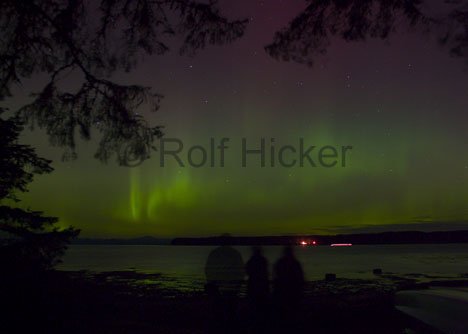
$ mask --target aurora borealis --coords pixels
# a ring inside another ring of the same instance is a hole
[[[267,235],[346,232],[355,230],[432,229],[443,230],[468,228],[468,131],[468,66],[463,61],[452,57],[430,37],[416,32],[402,32],[392,35],[388,41],[372,40],[356,43],[334,40],[327,53],[319,57],[313,67],[271,59],[262,48],[270,42],[275,31],[284,27],[306,4],[298,0],[240,1],[224,1],[219,2],[220,10],[230,17],[250,17],[250,22],[244,37],[230,45],[206,48],[193,57],[180,56],[176,53],[144,58],[134,72],[120,74],[117,79],[126,82],[136,82],[153,87],[164,95],[160,112],[145,115],[152,123],[164,125],[166,137],[181,139],[185,144],[209,147],[211,138],[230,138],[225,166],[180,167],[173,160],[161,168],[157,153],[136,168],[121,167],[112,162],[103,164],[93,158],[95,140],[80,143],[77,161],[60,162],[62,149],[50,146],[41,130],[25,133],[24,141],[37,147],[39,154],[54,161],[55,173],[37,178],[24,198],[23,205],[60,217],[62,225],[73,225],[82,229],[82,236],[101,237],[168,236],[203,236],[228,232],[237,235]],[[301,138],[311,145],[352,146],[347,167],[262,167],[254,164],[241,167],[241,140],[246,137],[250,143],[259,143],[261,138],[274,138],[277,145],[295,143]],[[15,95],[26,99],[27,88],[34,88],[41,79],[37,77]],[[20,105],[18,97],[11,105]]]

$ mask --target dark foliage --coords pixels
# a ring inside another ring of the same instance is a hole
[[[468,8],[463,10],[454,10],[449,16],[447,20],[446,28],[445,32],[440,39],[440,43],[444,46],[448,47],[452,56],[459,57],[468,57]]]
[[[169,47],[165,40],[172,36],[181,36],[183,41],[179,51],[183,54],[192,54],[209,44],[221,44],[228,43],[242,36],[247,22],[243,21],[229,21],[218,13],[214,1],[206,4],[185,0],[103,0],[94,3],[81,0],[30,0],[24,1],[6,0],[0,2],[0,99],[11,95],[11,87],[38,73],[46,73],[49,80],[41,92],[34,95],[34,100],[19,111],[22,118],[31,124],[45,129],[53,144],[66,147],[64,158],[75,158],[76,134],[85,139],[90,139],[92,127],[98,130],[100,140],[96,157],[105,162],[115,155],[120,164],[130,164],[134,161],[141,161],[149,157],[152,141],[162,135],[161,126],[151,126],[137,111],[144,106],[155,112],[159,107],[162,95],[154,92],[151,88],[138,85],[124,85],[112,80],[112,75],[118,71],[131,71],[140,55],[159,55],[168,51]],[[61,89],[61,78],[72,73],[83,78],[74,92]]]
[[[386,40],[393,33],[405,28],[436,35],[441,44],[448,48],[452,55],[460,57],[467,57],[468,39],[468,9],[454,9],[447,17],[439,18],[430,17],[421,10],[424,3],[420,0],[307,0],[308,4],[305,10],[293,19],[288,26],[275,34],[273,42],[265,47],[266,52],[272,57],[285,61],[293,61],[311,66],[319,55],[325,54],[333,38],[339,38],[349,42],[363,41],[369,38],[382,39]]]
[[[2,267],[7,271],[25,271],[49,269],[58,262],[68,243],[72,238],[78,235],[79,231],[71,227],[64,229],[59,229],[55,226],[57,218],[43,216],[41,212],[26,210],[11,205],[18,202],[17,192],[27,192],[27,185],[32,181],[35,174],[43,174],[51,172],[50,161],[38,157],[31,147],[17,143],[19,134],[22,129],[21,124],[17,118],[5,120],[0,117],[0,237],[0,257],[2,261]]]

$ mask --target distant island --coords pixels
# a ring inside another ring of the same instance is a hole
[[[238,245],[284,245],[289,244],[320,245],[343,244],[364,245],[387,244],[420,244],[455,243],[468,243],[468,230],[460,230],[458,231],[438,231],[432,232],[410,231],[392,232],[372,233],[350,234],[326,235],[271,236],[253,237],[232,237],[231,244]],[[172,240],[172,245],[215,245],[220,244],[222,237],[216,237],[192,238],[176,238]]]
[[[468,230],[460,230],[456,231],[436,231],[432,232],[410,231],[370,233],[328,235],[306,235],[284,236],[232,236],[231,243],[235,245],[279,245],[294,244],[315,245],[346,244],[361,245],[390,244],[430,244],[453,243],[468,243]],[[187,237],[170,239],[168,238],[159,238],[148,236],[134,238],[79,238],[73,241],[73,244],[86,245],[217,245],[221,243],[222,237],[218,236],[208,237]]]
[[[445,231],[427,232],[413,231],[370,233],[326,235],[281,236],[251,237],[232,237],[230,241],[235,245],[318,245],[344,244],[363,245],[396,244],[435,244],[458,243],[468,243],[468,230],[462,230],[460,231]],[[222,241],[222,237],[195,238],[177,238],[172,240],[172,245],[217,245]]]

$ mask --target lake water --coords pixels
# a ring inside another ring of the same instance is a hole
[[[430,245],[363,245],[348,247],[310,246],[296,246],[295,251],[296,255],[302,264],[307,280],[322,279],[326,273],[336,273],[338,277],[349,278],[367,278],[372,277],[372,268],[380,268],[385,272],[389,272],[399,275],[423,274],[435,277],[450,277],[455,278],[468,272],[468,244],[432,244]],[[207,246],[132,245],[74,245],[69,248],[59,269],[64,270],[87,270],[100,272],[109,271],[134,270],[147,273],[160,273],[181,283],[192,284],[196,281],[201,282],[204,278],[204,265],[209,253],[215,247]],[[264,253],[272,265],[282,253],[282,246],[264,246]],[[251,251],[250,247],[244,246],[235,247],[242,255],[244,261],[248,261]]]

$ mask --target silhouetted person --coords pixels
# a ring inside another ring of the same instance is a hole
[[[270,287],[268,266],[269,266],[268,260],[263,256],[261,247],[257,246],[252,248],[253,254],[246,264],[246,272],[248,277],[247,290],[247,295],[249,302],[254,323],[254,325],[263,327],[267,318],[268,312],[268,306]]]
[[[286,323],[286,325],[291,326],[296,322],[300,316],[301,307],[304,285],[304,276],[301,264],[295,257],[291,246],[286,246],[283,251],[283,255],[276,263],[274,267],[273,295],[275,308],[277,319]]]
[[[212,313],[213,317],[213,321],[212,325],[219,328],[220,326],[226,329],[232,328],[235,324],[237,313],[237,307],[239,291],[243,282],[245,273],[243,260],[239,252],[230,246],[231,237],[227,235],[223,235],[221,239],[221,245],[215,249],[209,254],[205,267],[205,273],[207,282],[206,286],[206,290],[212,301],[214,309]]]

